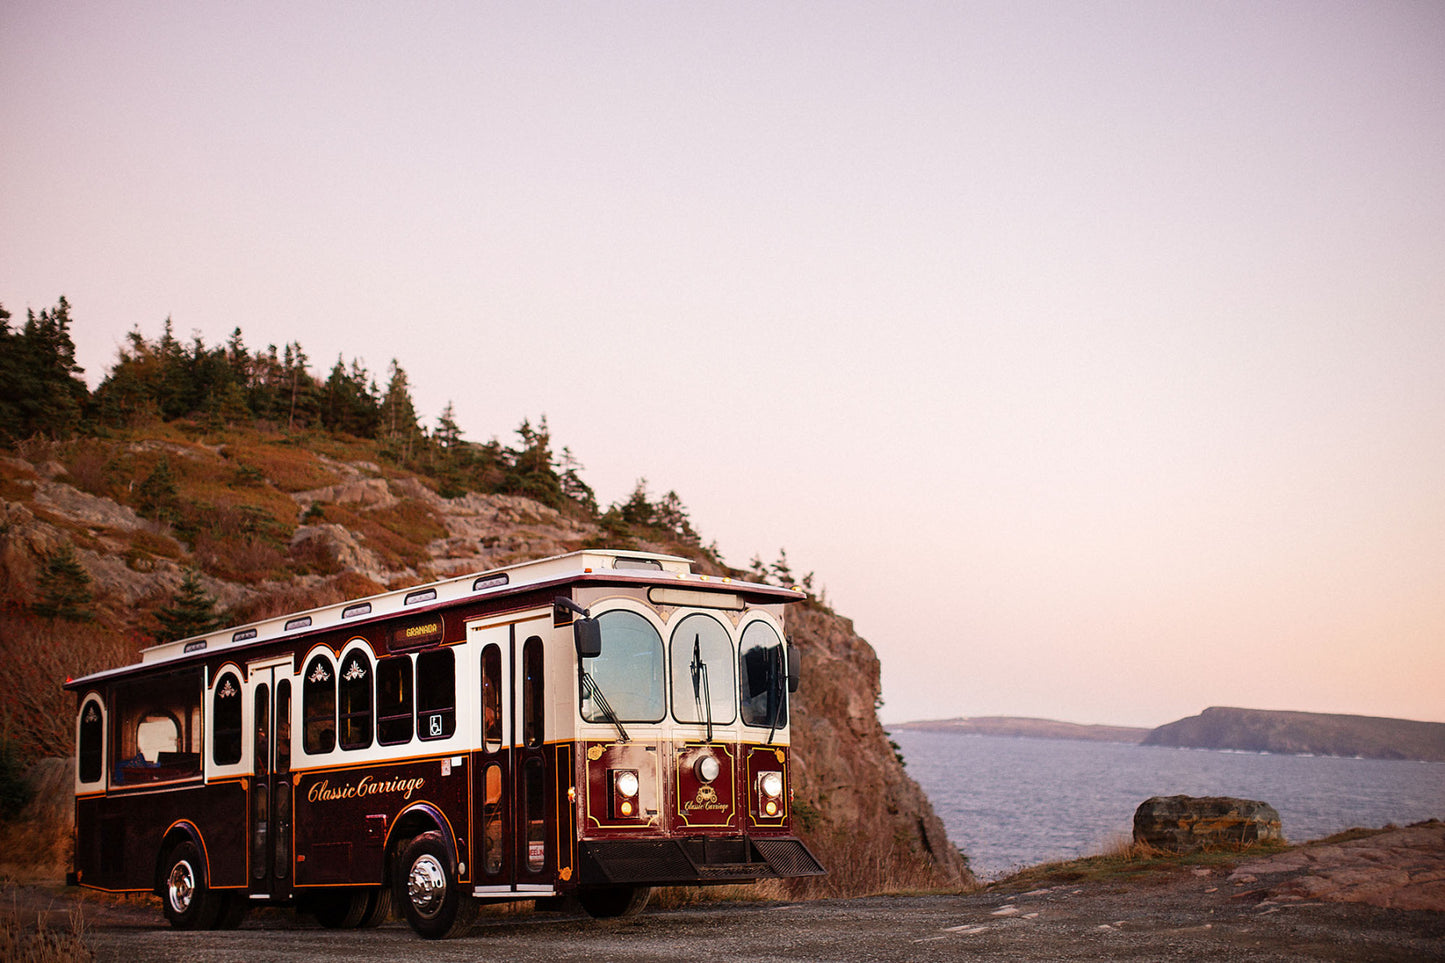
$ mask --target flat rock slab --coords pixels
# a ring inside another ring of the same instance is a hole
[[[1318,843],[1238,865],[1229,880],[1237,884],[1260,883],[1269,892],[1268,900],[1277,904],[1303,900],[1362,903],[1393,909],[1445,911],[1445,823],[1432,821],[1339,843]]]

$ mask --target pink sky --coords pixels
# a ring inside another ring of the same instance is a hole
[[[0,12],[0,301],[17,316],[71,299],[79,359],[94,384],[130,328],[222,341],[237,324],[252,347],[299,339],[318,371],[357,356],[379,376],[398,358],[430,423],[450,399],[466,436],[482,441],[544,414],[605,502],[625,498],[638,476],[681,495],[698,527],[736,565],[784,547],[883,657],[886,720],[998,713],[1153,726],[1219,704],[1445,720],[1445,6],[1430,2],[775,4],[688,5],[63,3],[12,0]]]

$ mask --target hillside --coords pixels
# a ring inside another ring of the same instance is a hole
[[[1148,745],[1408,760],[1445,761],[1445,724],[1363,716],[1211,707],[1200,714],[1155,728],[1143,741]]]
[[[23,760],[71,753],[74,704],[59,684],[68,677],[134,661],[140,648],[170,627],[213,614],[229,623],[243,622],[433,579],[594,546],[630,547],[690,556],[704,573],[760,576],[725,568],[685,523],[658,524],[656,511],[597,513],[561,500],[558,508],[518,494],[454,489],[434,477],[397,466],[375,442],[329,434],[209,426],[183,420],[66,441],[28,441],[0,454],[0,654],[14,670],[0,706],[11,749]],[[799,828],[832,874],[799,884],[797,893],[846,894],[962,881],[968,870],[923,794],[899,764],[875,715],[880,685],[878,658],[846,621],[813,598],[792,608],[788,632],[802,654],[805,674],[795,707],[796,800]],[[628,509],[651,508],[640,485]]]
[[[1041,738],[1131,743],[1139,743],[1151,730],[1142,728],[1102,725],[1085,725],[1038,718],[1002,716],[964,717],[940,720],[916,721],[891,725],[889,729],[944,732],[995,736]]]
[[[1445,761],[1445,724],[1363,716],[1212,707],[1199,714],[1152,729],[1102,725],[1084,725],[1037,718],[997,716],[914,721],[890,725],[889,729],[997,736],[1101,741],[1175,747],[1428,761]]]

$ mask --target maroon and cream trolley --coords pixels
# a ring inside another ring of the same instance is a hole
[[[74,883],[106,891],[155,891],[171,924],[182,929],[235,926],[253,904],[293,904],[333,927],[375,925],[396,907],[420,935],[440,938],[465,932],[481,901],[574,897],[594,916],[640,911],[654,885],[730,883],[821,874],[824,870],[790,828],[789,694],[797,689],[797,659],[784,640],[784,607],[801,595],[776,587],[692,573],[686,559],[637,552],[585,551],[342,603],[148,648],[138,664],[66,682],[78,697]]]

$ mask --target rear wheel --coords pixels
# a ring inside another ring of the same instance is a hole
[[[577,898],[586,913],[595,918],[608,918],[632,916],[641,912],[649,901],[652,891],[651,887],[639,886],[611,886],[581,889],[577,893]]]
[[[215,928],[223,909],[221,897],[208,888],[204,862],[197,846],[189,840],[174,847],[165,861],[161,885],[161,891],[164,915],[174,928],[185,930]]]
[[[478,910],[477,902],[471,894],[463,891],[452,869],[451,859],[439,833],[430,831],[413,839],[405,848],[394,870],[394,897],[407,921],[418,934],[426,938],[437,939],[458,937],[465,934],[475,920]]]
[[[368,908],[368,891],[360,889],[337,889],[318,893],[312,898],[310,908],[312,914],[323,927],[334,929],[343,929],[354,928],[361,925]]]
[[[390,888],[384,886],[370,890],[367,905],[367,909],[359,925],[364,928],[376,927],[387,921],[392,916],[393,894]]]

